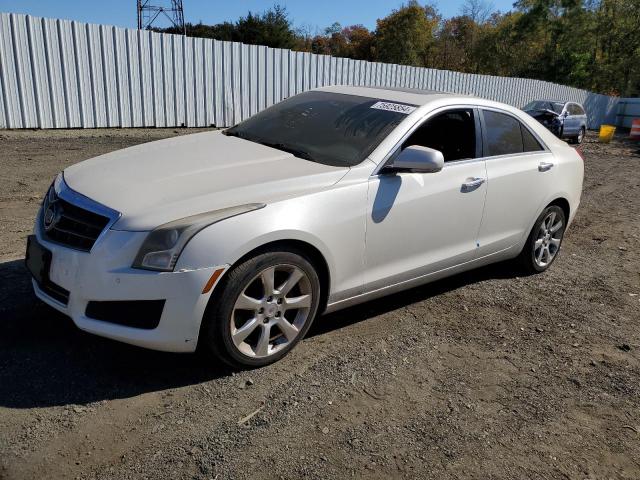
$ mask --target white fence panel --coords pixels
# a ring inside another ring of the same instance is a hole
[[[332,57],[301,52],[206,39],[194,38],[62,20],[40,18],[16,14],[0,13],[0,128],[75,128],[120,127],[230,126],[289,96],[316,87],[339,84],[423,89],[474,95],[500,101],[520,108],[533,99],[558,99],[583,103],[587,111],[590,127],[595,128],[602,123],[615,123],[618,112],[626,125],[631,122],[617,108],[618,99],[544,81],[471,74]]]

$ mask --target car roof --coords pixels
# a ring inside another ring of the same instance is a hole
[[[417,89],[405,88],[369,87],[338,85],[320,88],[317,90],[329,92],[367,97],[371,97],[391,101],[401,102],[416,105],[425,105],[436,99],[445,97],[453,97],[457,95],[451,93]]]
[[[503,103],[479,97],[469,95],[439,91],[408,88],[382,87],[374,87],[339,85],[321,87],[313,90],[350,95],[360,96],[394,102],[399,102],[414,105],[421,107],[436,104],[441,106],[458,103],[463,104],[474,104],[483,106],[500,108],[513,111],[518,109]]]
[[[313,90],[349,95],[352,95],[378,99],[391,102],[399,102],[418,106],[417,113],[426,108],[432,108],[444,107],[457,104],[462,105],[474,105],[505,110],[520,116],[522,111],[507,104],[487,99],[462,94],[405,88],[368,87],[356,86],[334,85],[335,86],[321,87]]]

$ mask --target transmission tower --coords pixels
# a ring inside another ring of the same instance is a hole
[[[138,29],[147,29],[152,27],[154,23],[161,19],[168,19],[172,26],[176,28],[181,34],[186,34],[183,7],[183,0],[137,0]]]

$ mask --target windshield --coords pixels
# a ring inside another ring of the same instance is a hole
[[[224,132],[225,135],[234,136],[289,152],[300,158],[332,166],[353,166],[362,162],[379,144],[417,106],[393,102],[383,101],[373,98],[318,91],[310,91],[287,99],[257,114]]]
[[[523,110],[527,111],[536,110],[550,110],[559,114],[563,111],[564,104],[560,102],[540,101],[532,101],[525,106]]]

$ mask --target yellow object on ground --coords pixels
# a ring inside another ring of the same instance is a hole
[[[612,139],[615,133],[616,127],[610,125],[606,125],[602,124],[600,128],[599,137],[599,141],[602,143],[609,143]]]

